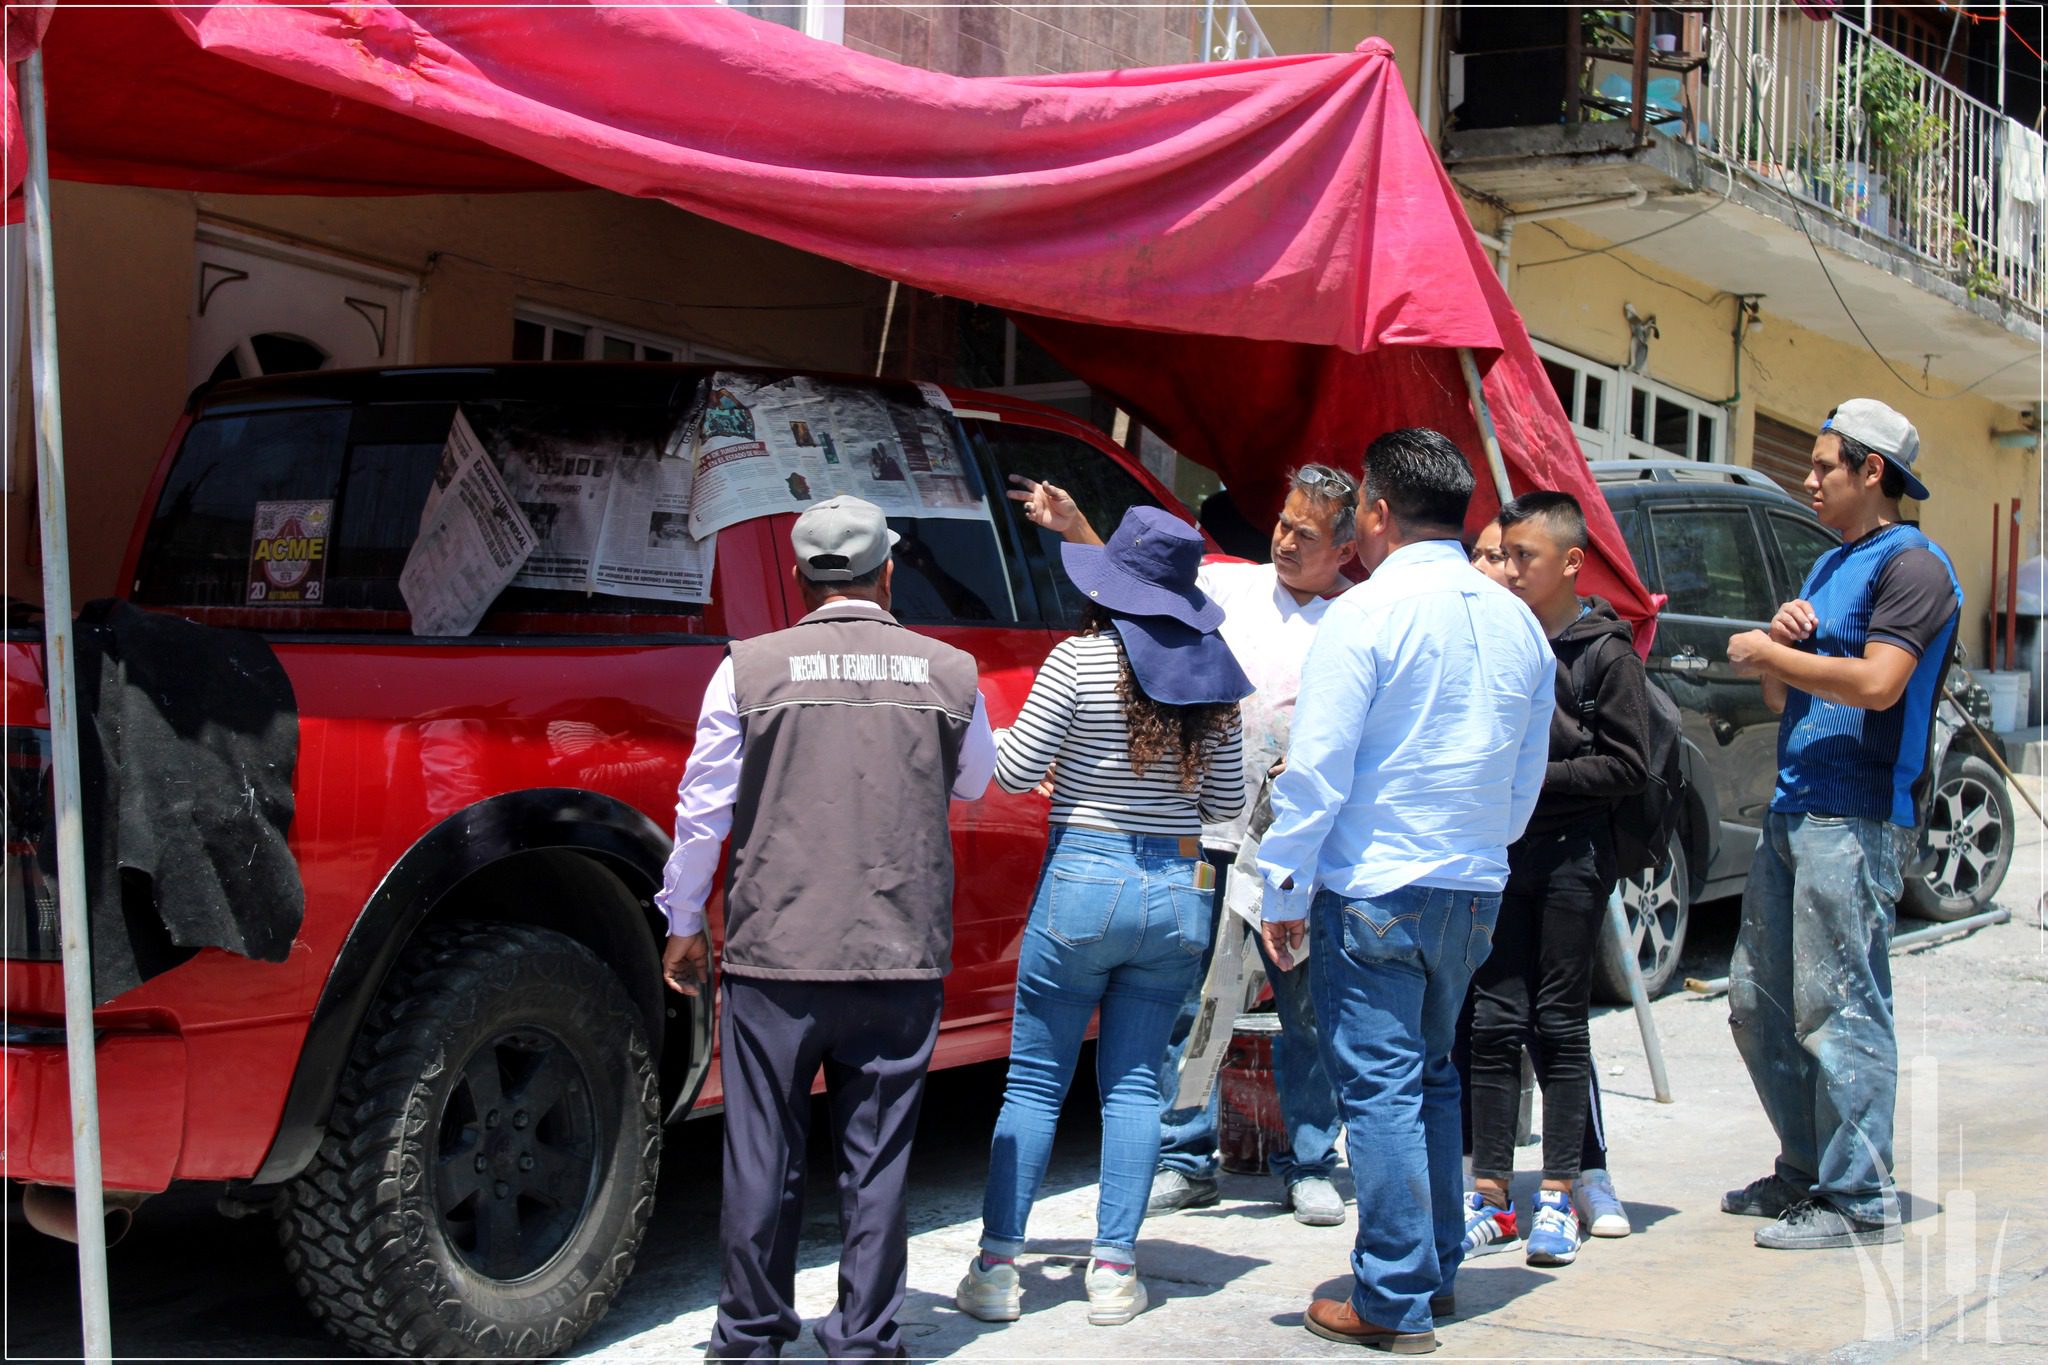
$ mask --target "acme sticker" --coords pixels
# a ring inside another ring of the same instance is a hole
[[[324,605],[324,584],[330,546],[333,500],[258,501],[255,508],[245,603],[252,606],[315,606]]]

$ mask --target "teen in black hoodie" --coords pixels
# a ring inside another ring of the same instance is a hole
[[[1645,672],[1632,647],[1630,629],[1603,600],[1577,598],[1574,582],[1588,545],[1582,510],[1567,493],[1538,492],[1514,500],[1500,514],[1505,581],[1542,620],[1558,662],[1545,783],[1527,831],[1509,850],[1509,874],[1491,954],[1473,977],[1470,1079],[1474,1191],[1468,1196],[1467,1255],[1499,1250],[1525,1235],[1530,1264],[1568,1265],[1576,1254],[1582,1229],[1571,1198],[1587,1140],[1591,1055],[1587,1025],[1592,969],[1609,895],[1617,878],[1610,820],[1615,804],[1645,789],[1648,712]],[[1524,1049],[1533,1045],[1543,1060],[1543,1178],[1532,1226],[1520,1227],[1508,1198]]]

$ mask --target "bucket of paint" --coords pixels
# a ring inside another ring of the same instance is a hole
[[[1235,1019],[1232,1038],[1219,1072],[1218,1148],[1222,1169],[1238,1174],[1259,1174],[1267,1171],[1269,1154],[1283,1149],[1288,1140],[1280,1110],[1273,1067],[1273,1041],[1280,1031],[1280,1021],[1275,1014],[1244,1014]]]
[[[2029,672],[2012,670],[2008,671],[1985,671],[1975,675],[1989,693],[1992,729],[1996,731],[2007,732],[2019,729],[2025,709],[2031,678]]]

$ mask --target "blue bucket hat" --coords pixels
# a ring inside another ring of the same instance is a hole
[[[1060,547],[1064,566],[1072,582],[1094,603],[1112,612],[1135,617],[1169,617],[1201,632],[1214,631],[1223,621],[1223,611],[1195,585],[1205,545],[1199,532],[1163,509],[1147,506],[1131,507],[1106,545],[1094,546],[1065,542]]]
[[[1220,633],[1199,631],[1167,616],[1131,617],[1118,615],[1112,619],[1139,686],[1156,702],[1171,705],[1198,705],[1236,703],[1256,690]]]
[[[1223,619],[1223,610],[1195,585],[1205,545],[1200,533],[1163,509],[1140,505],[1129,510],[1106,545],[1061,544],[1062,558],[1070,578],[1091,602],[1109,612],[1138,684],[1151,699],[1170,706],[1236,703],[1255,690],[1217,630]]]

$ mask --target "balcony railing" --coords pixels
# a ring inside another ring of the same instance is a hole
[[[1278,55],[1255,19],[1250,5],[1239,0],[1223,3],[1207,0],[1204,11],[1202,61],[1224,61],[1267,57]]]
[[[1691,119],[1698,147],[1726,167],[1770,184],[1837,222],[1891,243],[1962,286],[1970,295],[2023,306],[2038,317],[2043,306],[2042,219],[2048,204],[2048,164],[2042,137],[1949,84],[1843,17],[1816,20],[1780,3],[1719,3],[1708,7],[1704,35],[1707,74]]]

